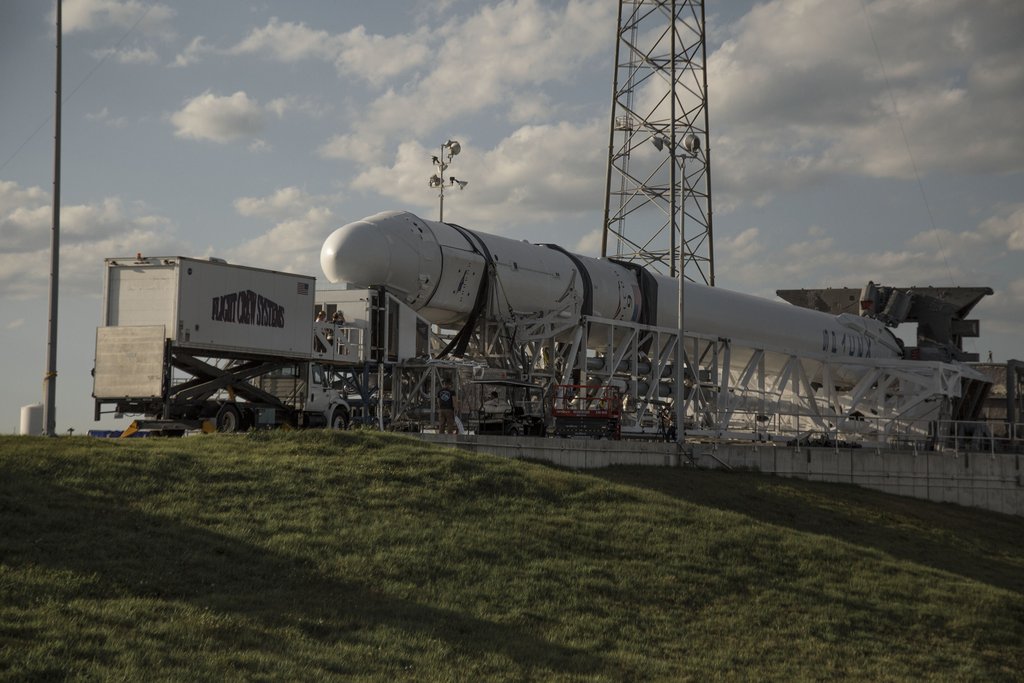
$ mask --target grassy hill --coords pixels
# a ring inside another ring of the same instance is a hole
[[[806,483],[751,474],[632,468],[576,473],[536,464],[463,453],[388,434],[311,432],[205,436],[175,440],[0,437],[0,680],[84,679],[272,680],[706,680],[711,679],[1020,680],[1024,664],[1024,520],[981,511],[899,498],[852,487]]]

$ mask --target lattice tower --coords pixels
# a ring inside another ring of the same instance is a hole
[[[703,0],[620,0],[619,7],[602,246],[602,255],[639,263],[675,277],[683,250],[683,270],[688,280],[714,285],[714,272],[704,8]],[[701,148],[692,153],[683,147],[687,134],[696,136]]]

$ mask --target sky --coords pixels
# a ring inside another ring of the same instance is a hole
[[[427,186],[432,156],[448,138],[463,146],[449,172],[470,184],[445,196],[445,218],[468,227],[598,255],[601,234],[617,3],[612,0],[217,0],[64,0],[60,288],[56,420],[59,433],[113,425],[93,422],[90,374],[101,311],[103,258],[126,255],[218,256],[232,262],[318,276],[320,244],[336,227],[386,209],[405,209],[436,219],[437,195]],[[996,291],[974,310],[982,331],[966,348],[999,361],[1024,357],[1024,116],[1024,4],[1017,0],[708,0],[706,4],[716,279],[719,286],[768,297],[783,288],[863,286],[868,280],[898,286],[990,286]],[[46,354],[54,108],[54,2],[1,0],[0,9],[0,363],[6,386],[0,394],[0,433],[18,432],[21,405],[42,402]]]

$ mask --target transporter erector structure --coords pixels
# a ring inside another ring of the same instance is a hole
[[[687,437],[792,441],[816,432],[830,441],[885,445],[901,439],[935,439],[956,420],[973,419],[989,385],[984,376],[961,362],[907,361],[903,344],[884,323],[870,316],[826,313],[686,281],[684,339],[679,339],[677,280],[652,272],[635,263],[576,255],[555,244],[532,244],[423,218],[407,212],[386,211],[338,228],[324,241],[320,262],[327,280],[386,291],[435,326],[430,362],[459,357],[481,369],[549,387],[566,384],[611,386],[623,400],[623,435],[655,434],[658,411],[684,398]],[[679,343],[685,351],[684,372],[677,376],[674,364]],[[413,383],[422,394],[423,379]],[[411,405],[408,397],[394,404]]]

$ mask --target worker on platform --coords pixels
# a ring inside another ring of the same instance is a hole
[[[317,335],[314,328],[314,335],[313,339],[314,343],[314,351],[320,353],[326,353],[327,348]],[[325,310],[322,309],[316,314],[314,323],[325,323],[327,319]],[[328,339],[328,343],[331,343],[332,339]]]
[[[340,325],[344,325],[346,321],[344,315],[340,310],[337,310],[333,313],[331,321],[335,329]],[[346,352],[345,347],[341,344],[342,338],[342,332],[338,332],[338,346],[337,351],[343,354]],[[335,333],[333,329],[329,329],[326,334],[328,340],[333,346],[335,342]]]

